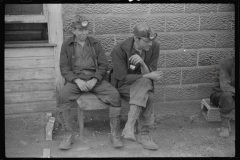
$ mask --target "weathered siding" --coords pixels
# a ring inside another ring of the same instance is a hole
[[[52,47],[48,47],[19,48],[5,48],[5,85],[5,114],[10,114],[32,112],[46,111],[53,110],[56,106],[56,90],[55,83],[56,73],[54,63],[54,50],[53,46]]]

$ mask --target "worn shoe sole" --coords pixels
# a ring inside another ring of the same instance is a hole
[[[62,144],[64,142],[61,142],[60,146],[58,148],[62,150],[69,150],[70,149],[72,144],[74,143],[75,139],[75,135],[74,134],[70,137],[71,139],[71,141],[69,145],[65,146]],[[63,145],[63,146],[62,147],[62,145]]]
[[[114,145],[112,135],[110,135],[110,140],[113,145],[114,148],[119,148],[123,147],[123,144],[119,144],[115,145],[117,144]]]
[[[124,139],[134,142],[136,142],[136,138],[134,137],[135,138],[131,137],[128,137],[124,135],[123,134]]]
[[[136,138],[135,135],[131,136],[129,136],[127,135],[125,130],[123,130],[122,135],[122,137],[130,141],[135,142],[136,142]]]
[[[143,146],[143,148],[150,150],[157,150],[158,148],[157,144],[154,148],[154,146],[151,147],[147,146],[143,143],[141,141],[138,137],[137,139],[137,142]]]

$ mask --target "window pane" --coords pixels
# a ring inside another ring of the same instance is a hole
[[[36,15],[43,14],[43,4],[6,4],[5,7],[5,15]]]
[[[8,43],[15,42],[17,43],[21,41],[21,42],[32,43],[32,42],[39,43],[43,42],[47,43],[48,41],[47,23],[8,23],[6,24],[5,25],[5,43]],[[18,42],[16,42],[17,40]]]

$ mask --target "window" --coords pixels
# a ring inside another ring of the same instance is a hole
[[[5,15],[30,15],[39,14],[43,14],[43,4],[6,4],[5,9]]]
[[[48,33],[47,18],[44,6],[43,4],[6,4],[5,7],[5,44],[11,43],[15,44],[24,43],[48,43]]]

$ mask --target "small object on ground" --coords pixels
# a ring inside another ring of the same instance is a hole
[[[54,125],[55,119],[55,117],[51,117],[48,121],[46,128],[46,140],[52,140],[52,133]]]
[[[43,158],[50,158],[50,149],[48,148],[44,148],[43,153]]]
[[[221,122],[220,112],[218,108],[219,107],[214,106],[210,104],[210,99],[203,99],[201,102],[201,107],[202,113],[205,118],[208,122]]]
[[[26,145],[27,143],[28,142],[21,141],[22,144]]]

